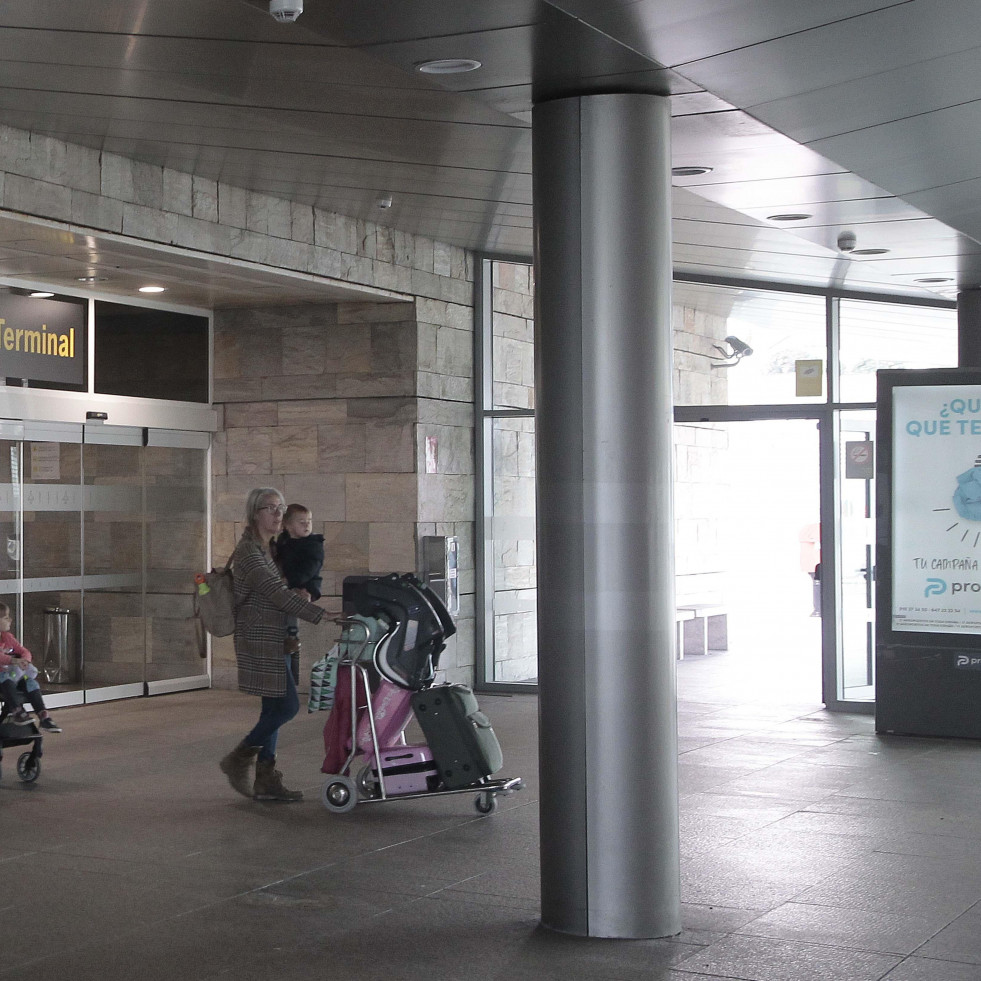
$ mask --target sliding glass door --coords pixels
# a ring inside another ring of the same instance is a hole
[[[0,423],[0,600],[12,608],[15,631],[34,656],[50,705],[54,706],[208,685],[207,663],[200,653],[191,621],[191,587],[194,573],[206,566],[208,435],[123,427]]]

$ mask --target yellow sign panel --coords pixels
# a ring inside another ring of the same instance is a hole
[[[819,396],[823,395],[823,360],[797,360],[795,364],[796,378],[796,397]]]

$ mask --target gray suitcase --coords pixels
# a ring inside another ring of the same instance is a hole
[[[412,708],[435,759],[443,785],[449,790],[474,784],[496,772],[504,765],[500,745],[487,717],[479,710],[477,701],[472,690],[462,685],[442,685],[413,693]]]

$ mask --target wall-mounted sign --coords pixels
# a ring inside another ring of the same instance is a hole
[[[795,365],[796,387],[796,397],[802,397],[822,396],[823,392],[823,362],[819,360],[796,360]]]
[[[893,387],[892,564],[892,630],[972,634],[981,633],[981,385],[898,386]]]
[[[845,446],[845,479],[861,479],[870,480],[874,478],[874,445],[872,441],[846,441]]]
[[[78,385],[85,384],[86,303],[66,300],[33,298],[12,293],[0,296],[0,377],[26,378],[31,380]]]
[[[45,481],[60,481],[60,444],[55,442],[31,442],[30,447],[31,475],[32,482]]]

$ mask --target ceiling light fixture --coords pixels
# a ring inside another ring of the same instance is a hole
[[[691,177],[704,175],[712,172],[713,168],[709,166],[699,166],[678,166],[671,169],[672,176],[679,177]]]
[[[77,278],[77,281],[83,283],[95,283],[108,281],[108,277],[103,277],[92,275]]]
[[[914,279],[914,282],[922,284],[939,284],[953,282],[952,277],[923,277]]]
[[[855,256],[873,256],[886,254],[891,250],[883,248],[867,248],[863,249],[854,249],[851,254]]]
[[[39,291],[29,292],[28,296],[31,298],[49,298],[54,296],[53,292]]]
[[[786,222],[807,220],[813,217],[813,214],[803,213],[782,213],[782,214],[769,215],[767,220],[779,222]]]
[[[139,292],[148,294],[155,293],[161,293],[166,291],[166,287],[151,285],[139,287]]]
[[[416,70],[422,73],[438,75],[447,74],[461,74],[476,70],[482,67],[482,63],[476,59],[458,58],[451,59],[440,59],[421,62],[415,65]]]

